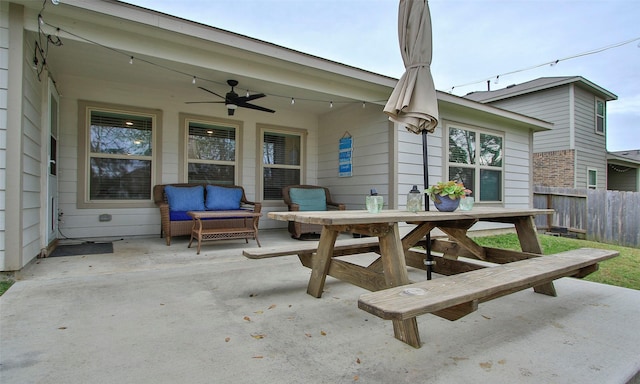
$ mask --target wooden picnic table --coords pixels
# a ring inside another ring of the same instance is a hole
[[[456,259],[459,254],[490,262],[502,264],[539,256],[543,251],[536,232],[534,216],[552,214],[552,209],[516,209],[475,207],[469,211],[440,212],[436,211],[413,212],[398,210],[387,210],[374,214],[362,210],[269,212],[268,217],[277,220],[323,225],[323,229],[311,267],[312,271],[307,290],[308,294],[319,298],[322,294],[327,274],[372,291],[410,284],[406,265],[423,268],[424,254],[410,250],[435,228],[441,229],[452,241],[434,241],[434,250],[445,255],[435,273],[453,274],[480,268]],[[347,232],[378,237],[380,257],[367,267],[335,259],[334,248],[340,232]],[[467,234],[467,230],[479,221],[509,223],[514,225],[522,248],[522,252],[485,248],[474,242]],[[400,320],[393,320],[395,337],[409,344],[420,347],[416,317]],[[550,280],[534,287],[536,292],[554,296],[557,292]],[[402,238],[400,234],[399,223],[415,224],[414,228]]]

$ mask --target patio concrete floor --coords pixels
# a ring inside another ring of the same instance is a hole
[[[188,240],[175,238],[170,248],[159,238],[117,240],[113,254],[46,258],[38,260],[22,270],[21,279],[0,298],[0,383],[335,383],[640,383],[640,291],[566,278],[556,281],[558,297],[549,297],[526,290],[479,305],[479,310],[453,323],[428,314],[417,318],[423,344],[418,350],[394,339],[391,321],[384,321],[357,308],[357,298],[366,291],[328,277],[323,298],[317,299],[305,294],[310,271],[302,266],[295,256],[251,261],[241,255],[242,249],[255,246],[255,242],[231,241],[204,243],[201,254],[186,248]],[[284,231],[268,230],[260,232],[262,246],[271,246],[291,240]],[[425,279],[424,271],[410,270],[412,280]]]

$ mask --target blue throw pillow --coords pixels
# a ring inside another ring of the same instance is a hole
[[[205,211],[204,198],[204,190],[203,186],[187,187],[183,187],[165,186],[165,193],[167,197],[170,211]]]
[[[231,188],[207,185],[206,189],[207,193],[205,204],[206,210],[236,210],[240,209],[241,198],[243,193],[241,188]]]
[[[320,188],[313,189],[299,188],[289,188],[289,196],[292,202],[299,205],[299,211],[327,211],[326,202],[325,190]]]

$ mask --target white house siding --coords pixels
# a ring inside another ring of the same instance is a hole
[[[593,169],[597,169],[597,188],[602,188],[606,189],[606,136],[595,133],[595,96],[591,93],[579,87],[575,87],[575,137],[576,159],[576,188],[587,188],[587,168]]]
[[[364,198],[369,192],[371,188],[376,188],[379,194],[385,198],[385,208],[389,208],[389,202],[395,201],[395,191],[392,185],[390,142],[393,137],[392,126],[380,105],[366,104],[364,109],[360,103],[350,104],[339,110],[320,116],[318,129],[321,133],[318,137],[318,184],[330,188],[334,200],[346,204],[348,209],[364,209]],[[338,177],[338,150],[339,140],[346,134],[350,134],[353,139],[353,175],[349,177]]]
[[[9,4],[0,0],[0,270],[7,270],[9,262],[5,259],[5,226],[6,188],[6,152],[7,117],[8,79],[8,62],[9,40],[9,23],[8,14]]]
[[[554,126],[552,130],[535,133],[534,153],[572,149],[572,144],[570,141],[571,128],[569,86],[563,86],[542,91],[513,98],[491,102],[492,107],[493,106],[554,123]]]
[[[64,214],[64,220],[60,225],[60,232],[63,237],[109,237],[155,235],[160,234],[160,223],[159,210],[150,202],[148,207],[117,209],[77,209],[78,120],[78,100],[84,100],[135,107],[157,109],[162,110],[162,141],[156,151],[161,151],[161,161],[155,165],[161,167],[162,180],[155,180],[155,184],[185,182],[179,178],[179,113],[185,113],[215,117],[218,112],[220,118],[242,121],[241,144],[241,178],[239,182],[245,189],[248,199],[253,200],[260,199],[255,189],[259,179],[256,171],[258,147],[258,124],[307,130],[306,160],[308,168],[307,181],[316,182],[317,127],[317,117],[308,114],[292,112],[269,114],[240,108],[233,117],[226,116],[226,111],[222,106],[202,105],[186,105],[183,100],[173,100],[169,97],[170,89],[146,89],[121,83],[105,82],[94,79],[71,77],[62,77],[56,80],[62,96],[60,103],[60,139],[59,208]],[[273,202],[263,201],[263,216],[260,227],[269,228],[279,225],[265,215],[272,210],[282,210],[284,206],[281,201]],[[98,216],[105,213],[113,215],[111,222],[99,222]]]
[[[40,194],[42,162],[41,154],[43,122],[42,124],[43,91],[46,89],[47,79],[46,71],[40,74],[41,79],[39,82],[36,71],[30,66],[31,53],[34,49],[32,41],[25,39],[25,56],[23,72],[23,101],[22,146],[22,167],[21,171],[22,183],[21,187],[22,201],[22,241],[23,265],[34,257],[39,254],[43,245],[40,238],[41,206],[41,198]]]

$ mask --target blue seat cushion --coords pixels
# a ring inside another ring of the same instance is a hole
[[[170,221],[189,221],[193,218],[187,215],[187,211],[170,211],[169,214],[170,217]]]
[[[289,196],[292,202],[299,205],[299,211],[327,211],[325,191],[323,188],[316,188],[312,189],[304,188],[289,188]]]
[[[165,192],[168,202],[170,211],[205,211],[204,196],[204,190],[203,186],[185,187],[165,186]]]
[[[206,189],[207,193],[205,204],[206,210],[236,210],[240,209],[241,200],[243,193],[241,188],[231,188],[207,185]]]

